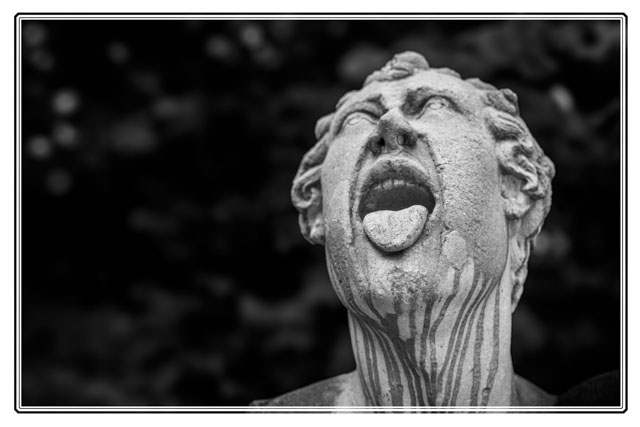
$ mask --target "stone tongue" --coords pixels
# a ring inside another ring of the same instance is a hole
[[[424,227],[429,214],[428,210],[424,206],[418,205],[414,205],[410,207],[399,211],[382,210],[370,213],[365,216],[363,220],[363,224],[365,232],[372,243],[380,249],[386,252],[395,252],[403,250],[413,245],[420,235]]]

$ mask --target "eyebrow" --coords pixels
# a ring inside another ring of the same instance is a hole
[[[402,112],[410,111],[414,111],[418,108],[420,103],[427,97],[435,93],[431,88],[423,87],[417,87],[419,88],[405,90],[402,96],[403,101],[401,106]]]
[[[365,104],[372,104],[376,107],[384,111],[388,109],[384,103],[382,94],[378,93],[378,94],[368,96],[364,99],[356,101],[351,105],[346,108],[347,110],[351,110],[355,107]]]
[[[433,96],[440,96],[448,99],[451,103],[453,108],[460,112],[464,110],[460,104],[458,95],[453,91],[446,89],[438,89],[422,86],[421,87],[405,90],[402,96],[403,101],[402,103],[401,110],[406,113],[409,112],[414,112],[421,107],[426,98]]]

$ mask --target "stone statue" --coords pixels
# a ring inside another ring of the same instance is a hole
[[[462,79],[457,72],[444,68],[431,68],[422,55],[404,51],[367,78],[362,89],[348,93],[338,102],[335,112],[320,119],[316,127],[317,144],[304,156],[293,183],[292,201],[299,212],[300,231],[309,242],[324,245],[330,279],[339,299],[348,311],[351,339],[357,370],[257,404],[293,406],[471,406],[554,405],[556,398],[514,373],[510,353],[512,316],[522,293],[529,255],[551,205],[551,181],[555,173],[552,161],[546,157],[519,114],[517,96],[508,89],[498,89],[477,79]]]

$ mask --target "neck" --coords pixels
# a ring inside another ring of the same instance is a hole
[[[510,406],[515,402],[514,377],[510,354],[511,328],[511,285],[506,274],[499,280],[484,280],[475,275],[471,267],[450,275],[452,294],[425,302],[421,310],[401,315],[387,315],[382,322],[373,322],[364,317],[349,313],[351,339],[357,365],[357,378],[366,404],[377,406]],[[474,289],[465,295],[458,295],[457,289]]]

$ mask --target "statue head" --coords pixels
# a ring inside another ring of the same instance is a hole
[[[546,157],[519,114],[517,96],[508,89],[498,89],[477,79],[462,79],[457,72],[444,68],[431,68],[423,56],[413,52],[405,52],[397,55],[381,69],[368,76],[362,88],[345,94],[339,101],[334,112],[318,120],[315,131],[317,142],[304,156],[293,183],[292,200],[299,213],[301,233],[311,243],[324,244],[331,281],[342,303],[353,313],[364,318],[381,319],[387,314],[415,313],[416,308],[451,295],[466,295],[477,282],[510,283],[511,311],[517,306],[526,279],[528,258],[551,204],[551,183],[554,173],[553,163]],[[468,285],[455,285],[452,276],[470,274],[479,279],[467,281]]]

